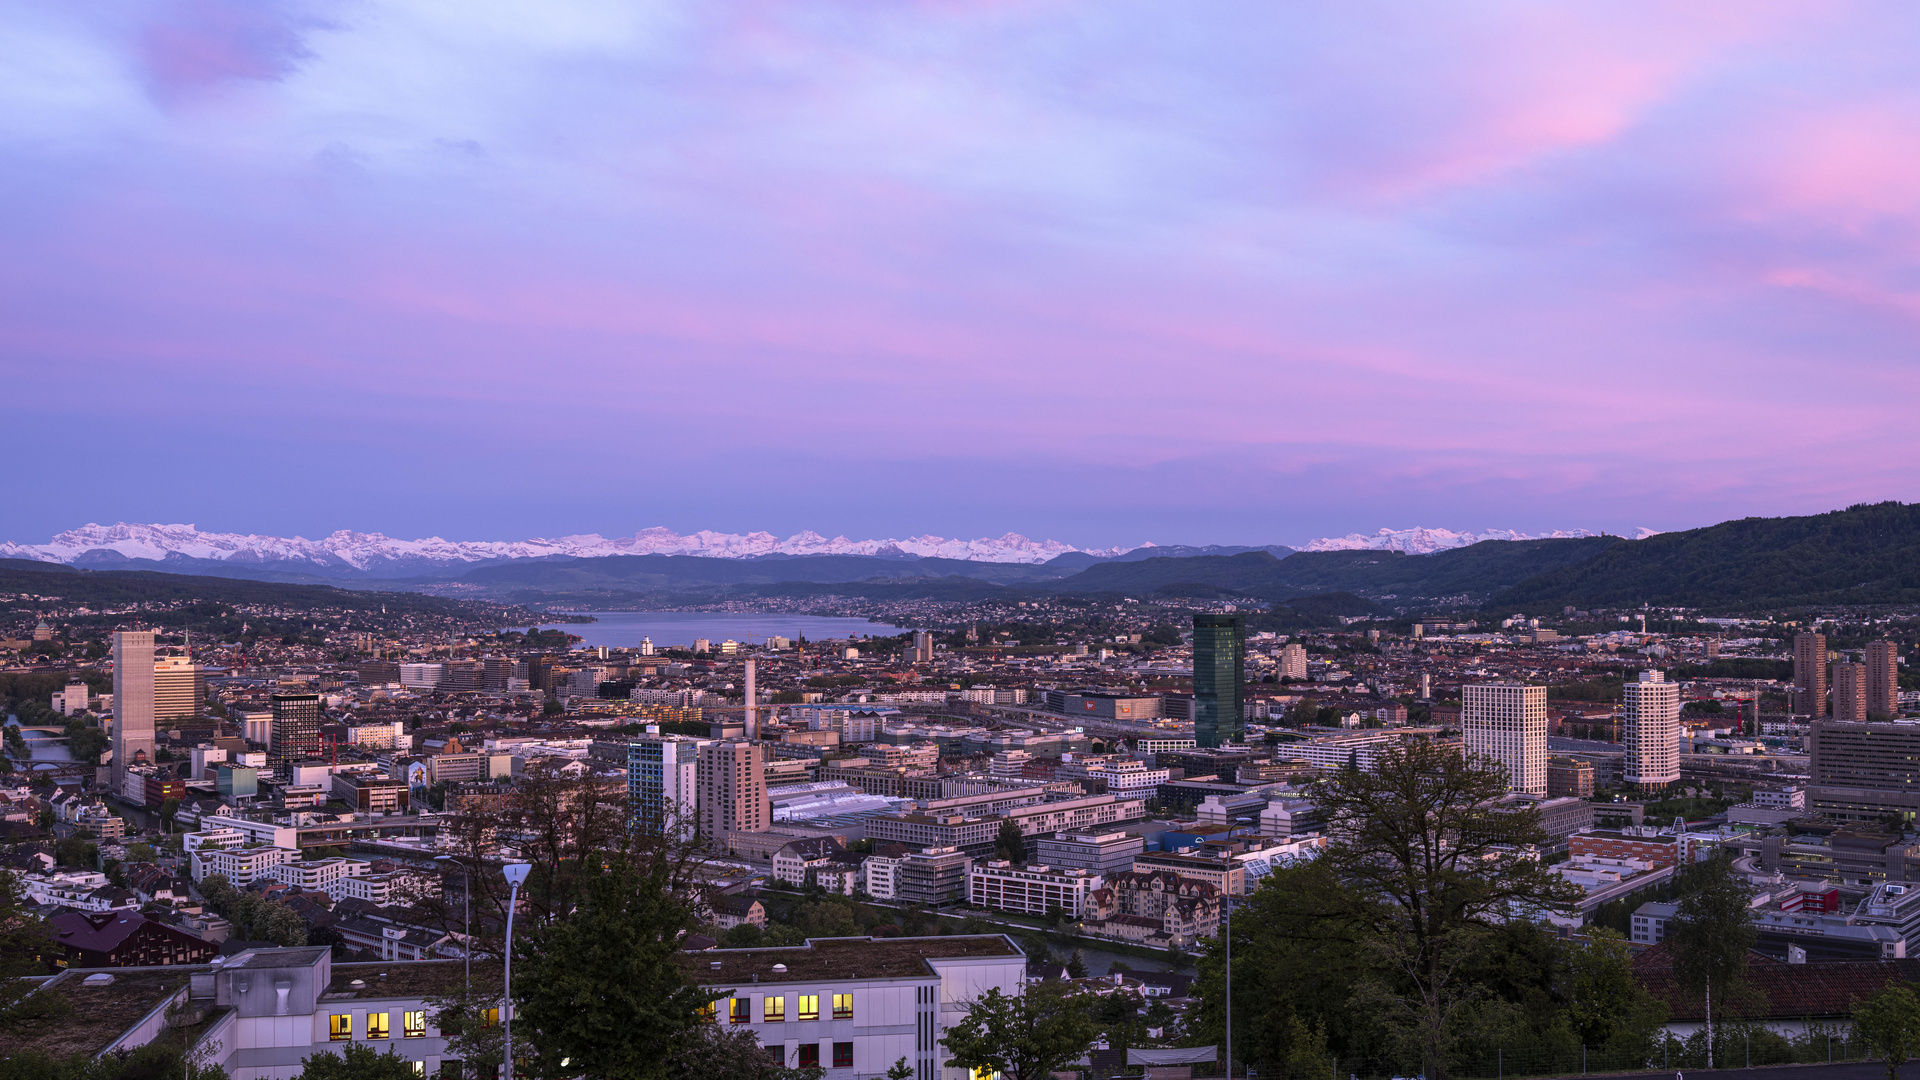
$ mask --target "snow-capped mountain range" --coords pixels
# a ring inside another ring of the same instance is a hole
[[[1535,539],[1558,539],[1591,537],[1599,534],[1587,529],[1560,530],[1531,534],[1510,530],[1494,529],[1476,533],[1415,527],[1408,529],[1381,529],[1372,535],[1355,533],[1342,537],[1313,540],[1299,548],[1303,551],[1371,550],[1393,550],[1416,554],[1426,554],[1490,540],[1513,541]],[[1634,538],[1641,539],[1658,534],[1655,530],[1640,528]]]
[[[902,539],[856,540],[803,531],[783,539],[766,532],[735,534],[709,531],[681,534],[663,527],[645,528],[626,538],[591,534],[512,541],[452,541],[436,537],[410,540],[341,529],[319,540],[201,531],[191,524],[121,524],[92,524],[56,535],[43,545],[0,542],[0,557],[100,566],[131,560],[164,562],[183,569],[208,563],[248,565],[331,575],[395,576],[453,570],[480,564],[533,558],[663,554],[729,558],[813,555],[915,556],[998,563],[1041,564],[1068,552],[1108,558],[1156,546],[1148,542],[1133,548],[1084,549],[1052,540],[1036,541],[1015,533],[969,541],[926,535]],[[1595,536],[1585,529],[1536,534],[1494,529],[1480,533],[1414,528],[1315,540],[1300,547],[1304,551],[1372,549],[1424,554],[1486,541]]]

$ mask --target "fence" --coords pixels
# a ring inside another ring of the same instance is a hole
[[[1704,1030],[1684,1039],[1670,1035],[1633,1046],[1535,1046],[1459,1052],[1448,1057],[1447,1080],[1504,1080],[1643,1072],[1699,1070],[1707,1068],[1707,1042]],[[1763,1025],[1733,1021],[1715,1026],[1713,1052],[1714,1069],[1733,1069],[1766,1065],[1856,1062],[1872,1059],[1871,1046],[1847,1025],[1808,1024],[1803,1034],[1787,1037]],[[1417,1061],[1328,1057],[1324,1062],[1293,1062],[1281,1066],[1257,1062],[1238,1062],[1234,1073],[1261,1080],[1371,1080],[1428,1075],[1434,1072]],[[1225,1063],[1194,1066],[1195,1078],[1227,1076]]]

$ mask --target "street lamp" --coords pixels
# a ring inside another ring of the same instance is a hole
[[[463,954],[465,958],[465,969],[467,993],[471,995],[471,933],[470,926],[471,904],[471,870],[450,855],[435,856],[433,861],[458,866],[463,876],[463,893],[464,903],[463,926]]]
[[[1231,912],[1232,908],[1231,875],[1233,856],[1231,844],[1235,830],[1252,823],[1254,819],[1239,817],[1229,829],[1226,839],[1228,843],[1226,872],[1223,876],[1225,915],[1223,931],[1225,938],[1225,1021],[1227,1077],[1231,1079],[1233,1050],[1232,1033],[1231,936]]]
[[[532,865],[526,862],[506,863],[502,869],[503,875],[510,885],[510,898],[506,929],[503,1010],[505,1026],[505,1043],[504,1066],[506,1080],[513,1079],[511,970],[513,918],[517,904],[517,891],[527,878]]]

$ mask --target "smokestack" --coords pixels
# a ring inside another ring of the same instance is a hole
[[[746,660],[745,671],[745,707],[744,730],[745,737],[750,740],[757,738],[756,710],[757,702],[756,675],[756,663],[754,658],[750,657]]]

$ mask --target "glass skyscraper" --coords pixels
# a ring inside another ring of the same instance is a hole
[[[1242,685],[1245,650],[1245,618],[1238,614],[1195,614],[1193,626],[1193,714],[1197,746],[1217,747],[1243,737],[1245,732]]]

